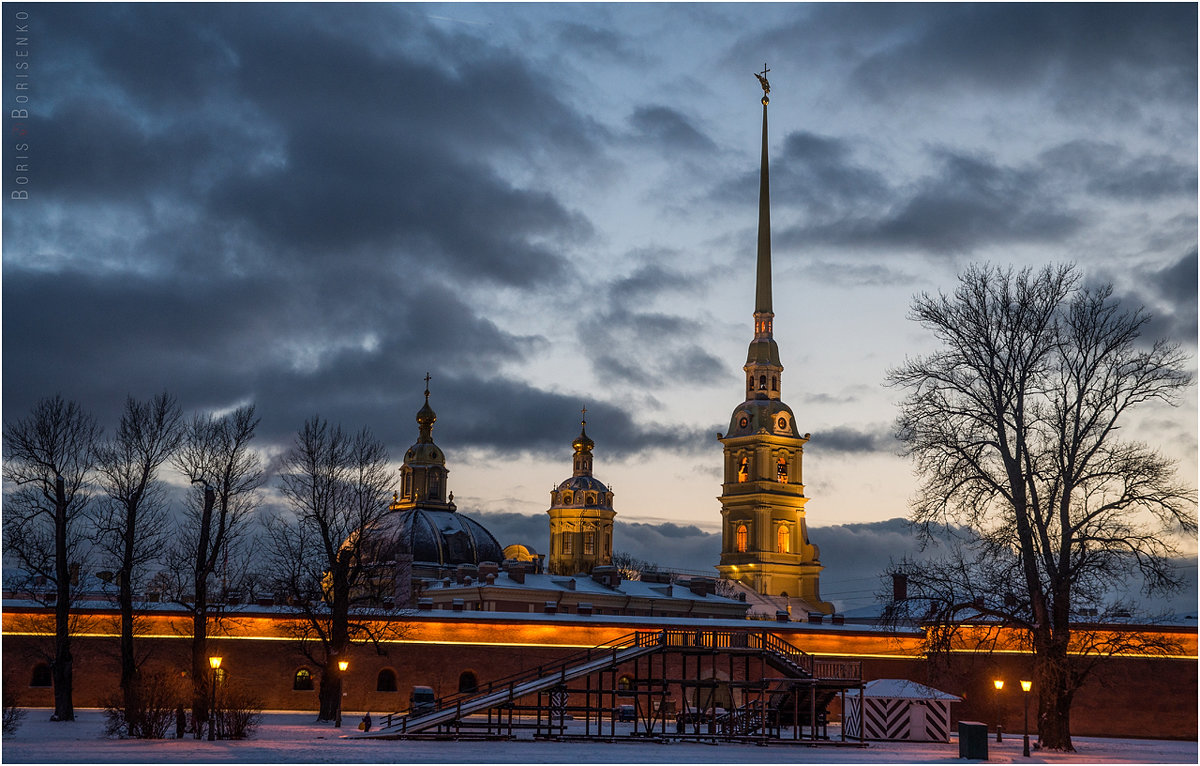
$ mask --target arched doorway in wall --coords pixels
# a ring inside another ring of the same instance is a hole
[[[384,668],[378,672],[377,679],[376,692],[396,692],[398,689],[396,672],[390,668]]]
[[[468,670],[462,672],[459,677],[458,690],[461,693],[472,693],[476,691],[478,687],[477,675],[472,671]]]
[[[313,679],[310,671],[306,668],[300,668],[295,673],[293,679],[293,691],[312,691],[314,687]]]
[[[34,665],[32,671],[30,685],[32,687],[51,687],[53,684],[52,673],[49,665],[45,662]]]

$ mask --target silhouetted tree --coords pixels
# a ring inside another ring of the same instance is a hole
[[[165,495],[158,477],[159,469],[177,449],[182,438],[181,411],[175,399],[165,392],[145,402],[127,398],[116,433],[97,449],[96,468],[98,482],[106,497],[96,503],[96,541],[105,557],[116,569],[120,618],[120,682],[126,720],[131,728],[138,726],[137,667],[134,652],[134,582],[147,575],[147,566],[161,557],[167,520]]]
[[[1193,492],[1175,481],[1173,463],[1145,445],[1118,439],[1118,430],[1136,406],[1151,402],[1173,403],[1190,382],[1179,347],[1163,340],[1144,346],[1138,342],[1149,317],[1142,310],[1122,311],[1109,286],[1085,287],[1073,265],[1015,272],[986,266],[967,269],[952,296],[923,294],[915,298],[911,316],[939,340],[940,349],[889,372],[889,383],[906,391],[896,429],[923,482],[913,504],[912,519],[927,537],[958,523],[966,528],[952,557],[899,567],[908,575],[909,597],[891,610],[929,621],[931,648],[946,648],[965,621],[1001,624],[1023,633],[1034,654],[1034,680],[1039,702],[1038,733],[1044,747],[1072,751],[1069,724],[1070,705],[1087,667],[1071,658],[1073,622],[1079,602],[1094,603],[1132,574],[1140,574],[1150,590],[1170,590],[1180,583],[1170,560],[1176,553],[1173,536],[1196,529]]]
[[[74,721],[72,690],[73,662],[71,651],[71,603],[83,562],[85,537],[91,531],[83,528],[88,497],[86,489],[94,458],[94,446],[102,431],[78,404],[56,395],[38,402],[29,416],[4,427],[4,478],[13,488],[6,496],[3,533],[5,549],[15,557],[24,573],[54,585],[55,630],[53,659],[51,663],[55,708],[52,720]]]
[[[185,522],[178,531],[178,541],[170,553],[170,563],[166,571],[178,576],[171,588],[170,598],[185,607],[192,616],[192,706],[196,737],[200,734],[199,723],[208,719],[209,677],[207,639],[211,620],[219,617],[224,607],[225,592],[215,599],[211,592],[219,566],[223,572],[229,555],[237,556],[237,545],[246,532],[250,515],[261,500],[259,491],[265,479],[259,455],[250,447],[259,421],[253,405],[238,408],[225,416],[197,415],[185,426],[183,440],[173,462],[195,485],[185,509]]]
[[[340,709],[343,679],[336,662],[346,659],[351,641],[398,639],[404,628],[377,609],[384,590],[390,598],[395,588],[375,571],[375,554],[380,540],[370,533],[388,511],[388,503],[394,480],[386,448],[365,429],[352,436],[316,416],[305,423],[282,463],[280,488],[292,511],[271,520],[268,526],[273,571],[278,587],[298,614],[292,630],[306,656],[321,669],[319,720],[335,720]]]

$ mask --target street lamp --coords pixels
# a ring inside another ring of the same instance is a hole
[[[996,699],[995,708],[997,725],[996,740],[997,744],[1002,742],[1002,729],[1000,721],[999,707],[1000,703],[1000,692],[1003,690],[1005,682],[1001,679],[995,679],[993,682],[996,692]]]
[[[215,738],[216,716],[216,688],[218,671],[222,662],[222,658],[218,656],[210,656],[209,661],[210,667],[212,671],[211,690],[211,701],[209,713],[209,733],[208,740],[212,742]]]
[[[1032,686],[1032,682],[1027,680],[1021,680],[1020,682],[1024,698],[1024,738],[1023,753],[1024,757],[1030,757],[1029,731],[1028,720],[1029,694]]]
[[[335,727],[340,728],[342,724],[342,698],[345,694],[342,690],[343,684],[343,676],[347,670],[349,663],[345,660],[340,660],[337,664],[339,672],[337,708],[335,720]]]

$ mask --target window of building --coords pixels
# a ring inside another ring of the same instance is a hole
[[[790,553],[790,530],[786,525],[782,525],[778,528],[777,535],[777,552],[784,553]]]
[[[777,480],[781,483],[787,483],[788,479],[788,470],[787,459],[783,457],[779,457],[777,463]]]
[[[585,534],[583,540],[583,551],[584,555],[594,555],[594,534]]]
[[[633,684],[631,676],[627,675],[621,675],[617,682],[617,688],[618,692],[629,692],[632,688]]]
[[[406,498],[410,497],[411,473],[408,471],[404,471],[402,478],[402,495]]]
[[[772,391],[778,391],[778,381],[776,376],[772,376],[771,381],[771,387]]]
[[[461,673],[459,678],[458,691],[461,693],[472,693],[476,691],[478,687],[477,677],[474,672],[468,670]]]
[[[562,496],[562,504],[572,504],[572,493],[568,492],[564,492]]]
[[[739,525],[736,531],[735,539],[736,549],[737,552],[746,552],[748,548],[748,528],[744,525]]]
[[[302,668],[296,671],[293,681],[293,690],[298,691],[313,691],[314,685],[311,673],[307,668]]]
[[[429,477],[429,498],[435,500],[440,498],[440,478],[437,472],[432,472]]]
[[[767,386],[767,379],[765,375],[761,375],[759,381],[759,390],[766,390]]]
[[[388,667],[379,671],[377,678],[376,692],[396,692],[398,689],[396,672]]]
[[[597,500],[595,493],[589,493],[587,497],[587,505],[595,505]]]
[[[738,482],[741,483],[748,481],[749,472],[748,467],[749,461],[748,457],[742,457],[739,464],[738,473]]]
[[[562,541],[562,553],[568,555],[573,553],[572,537],[568,534],[563,536]]]
[[[51,687],[53,684],[50,666],[46,663],[39,663],[33,666],[30,684],[31,687]]]

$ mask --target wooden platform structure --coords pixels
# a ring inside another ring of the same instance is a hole
[[[531,730],[536,738],[613,740],[627,737],[770,743],[838,744],[827,738],[826,711],[832,699],[852,693],[863,693],[861,661],[818,659],[769,631],[677,630],[637,631],[552,663],[480,684],[476,690],[438,698],[432,710],[413,715],[394,713],[383,717],[379,731],[361,736],[373,738],[514,738],[519,730]],[[621,717],[632,722],[631,729],[617,724]]]

